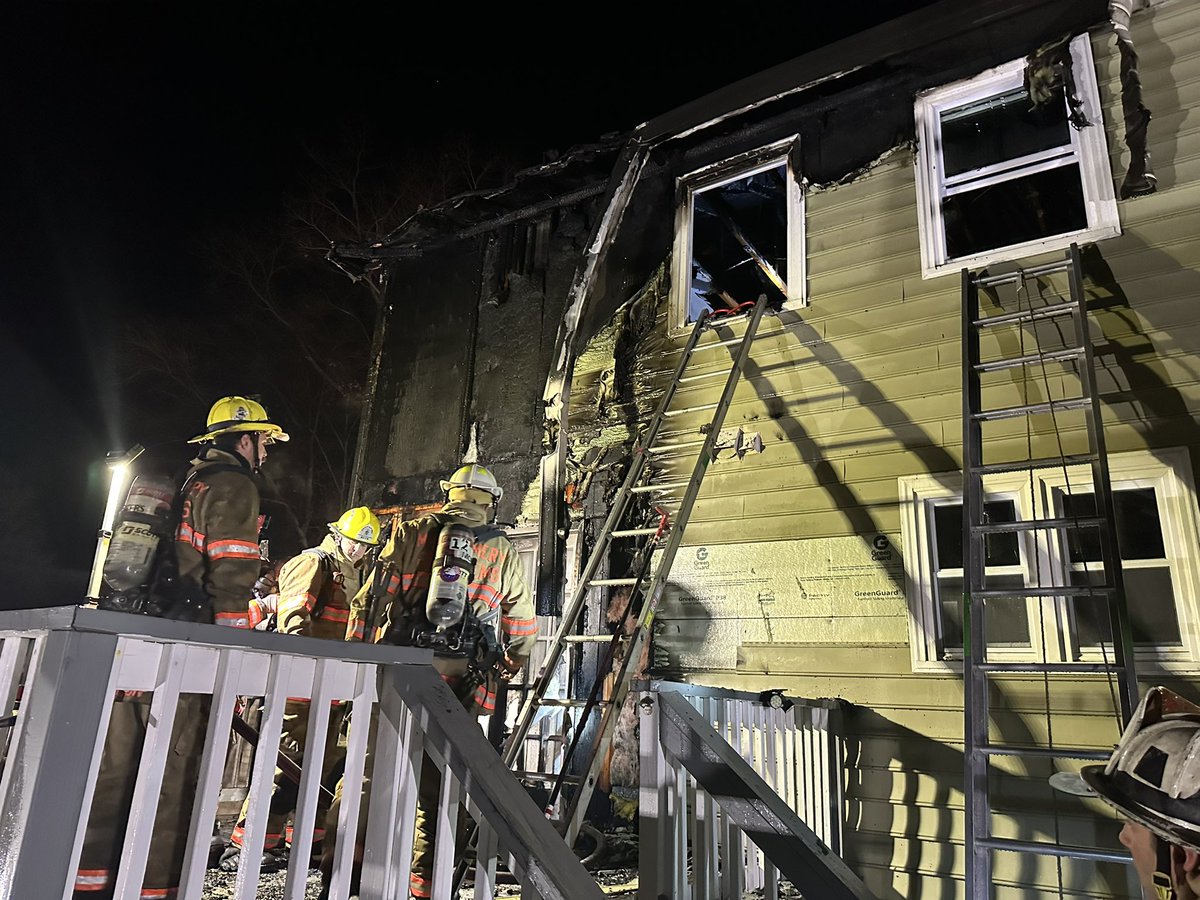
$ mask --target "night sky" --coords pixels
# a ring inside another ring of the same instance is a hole
[[[351,4],[71,4],[40,1],[8,9],[0,33],[0,197],[0,348],[6,371],[0,456],[0,541],[29,541],[22,581],[69,593],[82,584],[102,506],[104,453],[139,441],[138,423],[128,421],[114,374],[114,333],[119,324],[207,302],[214,330],[223,327],[220,305],[201,289],[211,265],[195,248],[212,231],[271,212],[294,181],[304,147],[369,125],[380,146],[435,151],[448,134],[464,132],[533,166],[546,153],[633,127],[705,93],[890,17],[930,3],[926,0],[860,5],[795,4],[795,13],[774,5],[755,18],[690,14],[681,21],[624,19],[611,7],[542,6],[537,13],[561,18],[521,21],[532,9],[507,5],[482,18],[463,5],[407,16]],[[18,493],[33,494],[39,514],[30,522],[29,503],[16,503]],[[242,348],[230,333],[231,367]],[[9,597],[1,605],[42,605]],[[208,410],[196,409],[197,427]]]

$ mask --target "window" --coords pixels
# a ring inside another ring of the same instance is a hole
[[[673,258],[673,322],[678,326],[694,322],[706,308],[723,309],[754,301],[765,292],[770,300],[792,307],[804,304],[803,195],[789,155],[796,142],[792,139],[697,172],[682,179]]]
[[[1034,105],[1026,79],[1026,60],[1016,60],[970,79],[930,91],[917,97],[915,115],[919,146],[916,169],[923,275],[927,277],[1068,246],[1072,242],[1094,241],[1120,234],[1120,230],[1090,46],[1087,34],[1071,40],[1068,55],[1075,90],[1072,96],[1060,79],[1043,104]]]
[[[1187,452],[1179,449],[1112,455],[1109,463],[1121,560],[1136,655],[1192,671],[1200,664],[1200,644],[1194,636],[1200,571],[1194,551],[1198,538],[1195,491]],[[937,671],[962,660],[963,640],[962,596],[963,570],[961,474],[925,475],[900,478],[902,525],[914,670]],[[1034,598],[989,602],[988,639],[991,660],[1099,661],[1105,659],[1101,645],[1112,640],[1103,598]],[[1097,532],[1081,528],[1062,535],[1044,532],[1002,533],[987,538],[985,580],[988,588],[1099,583],[1102,577]],[[1006,474],[986,481],[985,511],[990,521],[1018,521],[1039,518],[1093,515],[1096,502],[1087,467]]]

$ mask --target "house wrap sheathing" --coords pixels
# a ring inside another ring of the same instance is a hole
[[[447,308],[437,349],[417,345],[419,325],[403,335],[381,391],[390,392],[369,453],[368,482],[414,500],[466,452],[497,463],[510,491],[502,518],[535,528],[548,506],[539,494],[539,459],[554,452],[560,422],[542,427],[538,379],[554,373],[571,346],[561,524],[582,531],[584,551],[634,440],[678,361],[695,302],[745,301],[744,267],[723,244],[698,257],[692,219],[698,194],[742,179],[787,214],[784,238],[768,255],[786,288],[761,330],[724,425],[760,435],[764,452],[718,461],[708,471],[655,622],[652,661],[660,675],[722,687],[844,699],[850,752],[846,768],[845,859],[880,897],[961,897],[964,850],[962,639],[952,536],[962,479],[961,268],[999,272],[1061,258],[1068,243],[1080,243],[1119,521],[1142,687],[1158,682],[1200,696],[1200,520],[1195,489],[1200,430],[1200,3],[1166,0],[1137,6],[1130,17],[1102,2],[941,4],[738,85],[649,123],[633,135],[642,168],[591,282],[578,277],[622,174],[550,220],[551,251],[536,283],[497,290],[495,250],[475,247],[466,276],[445,256],[400,261],[394,285]],[[1015,192],[970,206],[1014,171],[985,158],[954,167],[925,130],[938,115],[948,148],[957,104],[985,123],[1012,85],[1035,92],[1046,78],[1081,121],[1070,127],[1070,159],[1037,145]],[[1045,684],[1038,675],[996,678],[993,727],[1009,742],[1111,747],[1119,734],[1110,684],[1098,676]],[[1118,824],[1099,801],[1051,792],[1046,781],[1056,768],[998,757],[992,793],[996,835],[1117,848]],[[995,897],[1138,896],[1124,866],[997,854]],[[1091,611],[1034,601],[1004,617],[996,637],[1015,658],[1099,658]],[[1078,420],[1018,420],[989,432],[988,447],[1001,459],[1075,452],[1082,440]],[[1077,472],[993,484],[996,515],[1016,515],[1080,486]],[[705,423],[722,384],[716,377],[682,386],[669,427],[682,437]],[[1060,566],[1064,577],[1087,578],[1087,555],[1018,553],[996,548],[1001,577],[1024,578],[1032,565]],[[1068,393],[1071,373],[1055,367],[999,382],[1015,404]],[[427,400],[442,356],[452,353],[451,416]],[[688,374],[728,371],[731,347],[699,351]],[[688,456],[664,462],[661,478],[690,472]],[[1047,277],[1036,288],[1046,296],[1063,295],[1062,281]],[[456,342],[477,334],[468,362]],[[744,325],[734,320],[720,334],[735,337]],[[1082,188],[1062,173],[1077,165]],[[1001,215],[1009,202],[1030,216]]]

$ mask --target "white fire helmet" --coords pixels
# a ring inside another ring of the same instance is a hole
[[[453,488],[472,488],[481,490],[491,495],[497,504],[501,499],[504,492],[493,475],[485,466],[476,464],[465,464],[458,469],[447,479],[440,481],[441,490],[448,492]]]
[[[1159,685],[1146,693],[1107,763],[1083,767],[1081,776],[1097,794],[1122,815],[1144,826],[1164,841],[1200,851],[1200,707]]]

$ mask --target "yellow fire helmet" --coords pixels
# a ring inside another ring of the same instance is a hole
[[[366,506],[349,509],[336,521],[329,523],[330,529],[337,534],[368,545],[378,545],[381,535],[381,526],[378,517]]]
[[[476,464],[465,464],[458,469],[447,479],[440,481],[441,490],[448,492],[453,488],[472,488],[483,491],[491,495],[497,504],[501,499],[503,492],[493,474],[484,466]]]
[[[219,434],[242,432],[253,432],[266,434],[272,441],[281,442],[289,441],[289,435],[278,425],[270,421],[265,407],[257,401],[241,396],[227,396],[216,401],[209,411],[206,432],[190,439],[187,443],[200,443],[212,440]]]

